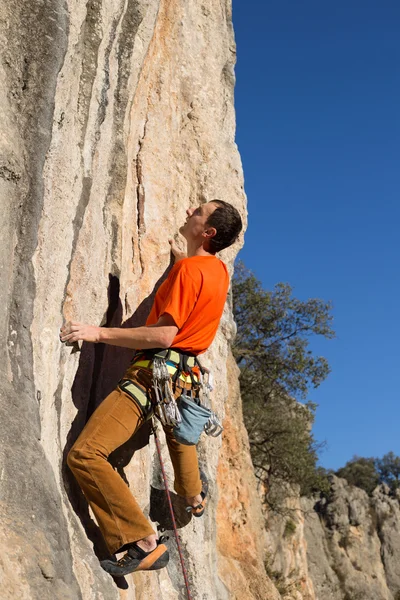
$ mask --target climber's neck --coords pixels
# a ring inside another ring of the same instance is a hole
[[[199,256],[213,256],[215,255],[209,252],[204,248],[204,244],[199,244],[195,242],[191,243],[187,241],[187,255],[188,257]]]

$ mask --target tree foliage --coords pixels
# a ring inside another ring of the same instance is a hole
[[[345,478],[349,483],[363,489],[370,495],[379,484],[387,484],[393,493],[400,485],[400,457],[390,451],[381,458],[367,458],[355,456],[343,467],[336,472],[336,476]]]
[[[324,471],[316,467],[319,447],[313,437],[311,430],[316,406],[311,403],[301,404],[295,400],[306,398],[308,390],[319,385],[329,373],[329,367],[325,358],[315,356],[309,348],[309,338],[314,335],[332,338],[334,334],[331,324],[330,303],[315,299],[302,301],[292,296],[292,287],[282,283],[276,284],[274,291],[266,291],[252,273],[239,262],[233,278],[233,309],[237,327],[237,335],[233,345],[233,352],[240,370],[240,382],[245,423],[248,430],[253,461],[257,476],[265,483],[267,491],[272,479],[300,485],[302,493],[307,494],[317,489],[327,489],[327,481]]]
[[[328,338],[334,337],[332,326],[331,304],[318,299],[300,300],[292,296],[292,288],[289,284],[278,283],[273,291],[264,290],[256,277],[239,262],[235,270],[232,287],[234,316],[237,324],[237,334],[233,347],[234,356],[241,370],[241,379],[250,385],[259,385],[261,377],[267,393],[287,394],[299,398],[305,398],[310,387],[317,388],[329,373],[329,365],[324,357],[316,357],[309,348],[309,337],[318,335]]]
[[[340,469],[336,472],[336,476],[344,478],[352,485],[359,487],[364,490],[370,495],[379,483],[379,476],[376,469],[375,458],[366,458],[355,456],[351,460],[347,462],[345,466]]]
[[[316,491],[329,491],[325,471],[317,468],[318,452],[322,445],[316,442],[311,431],[311,427],[314,420],[315,407],[312,403],[302,404],[289,397],[272,398],[257,407],[253,404],[253,397],[249,398],[245,390],[242,391],[244,419],[248,430],[254,467],[257,477],[270,487],[272,478],[275,482],[280,481],[299,485],[301,495],[308,495]]]
[[[375,462],[380,482],[386,484],[394,491],[399,488],[400,482],[400,457],[395,455],[393,452],[389,452],[380,459],[376,459],[376,462]]]

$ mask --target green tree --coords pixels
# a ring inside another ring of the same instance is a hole
[[[339,477],[345,478],[350,484],[358,487],[364,490],[370,495],[380,482],[380,478],[376,466],[376,458],[366,458],[355,456],[344,466],[335,473]]]
[[[311,428],[314,418],[316,406],[311,403],[302,404],[289,397],[271,398],[258,407],[254,407],[253,397],[249,399],[246,393],[242,393],[245,423],[249,433],[252,457],[256,476],[266,484],[268,492],[272,480],[285,482],[299,485],[301,495],[308,495],[318,490],[328,491],[329,487],[327,481],[325,471],[321,468],[317,468],[318,452],[322,445],[317,443],[312,435]]]
[[[379,484],[387,484],[393,492],[400,487],[400,457],[390,451],[381,458],[367,458],[355,456],[352,460],[348,461],[345,466],[340,469],[336,472],[336,476],[345,478],[349,483],[363,489],[370,495]]]
[[[289,284],[278,283],[273,291],[264,290],[256,277],[239,262],[235,270],[232,284],[234,317],[237,325],[237,335],[233,345],[233,352],[241,371],[242,384],[254,387],[259,386],[262,380],[264,394],[270,395],[272,392],[290,395],[297,398],[305,398],[310,387],[317,388],[330,372],[329,365],[324,357],[315,357],[309,347],[309,337],[317,335],[332,339],[335,335],[331,325],[333,317],[330,313],[331,304],[318,299],[300,300],[292,296],[292,288]]]
[[[376,468],[379,474],[379,478],[380,482],[386,484],[394,491],[399,488],[400,484],[400,457],[395,455],[393,452],[389,452],[380,459],[375,459]]]
[[[310,493],[316,489],[327,488],[327,481],[324,471],[316,467],[319,448],[310,432],[316,406],[311,403],[301,404],[295,398],[304,399],[310,387],[317,387],[329,373],[328,362],[322,357],[315,357],[309,347],[310,336],[319,335],[328,338],[334,337],[330,303],[315,299],[302,301],[292,296],[292,288],[286,284],[278,283],[273,291],[265,291],[255,276],[240,263],[236,267],[232,285],[233,293],[233,309],[237,327],[237,335],[233,345],[233,352],[241,372],[240,381],[245,424],[248,430],[253,461],[257,476],[265,483],[268,490],[271,479],[300,484],[302,493]]]

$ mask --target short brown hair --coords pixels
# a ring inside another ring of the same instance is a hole
[[[235,207],[228,203],[218,199],[209,201],[217,204],[217,207],[209,217],[206,224],[215,228],[217,232],[215,236],[209,240],[209,251],[214,254],[228,247],[237,241],[239,235],[242,229],[242,221],[239,212]]]

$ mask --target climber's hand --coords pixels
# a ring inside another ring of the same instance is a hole
[[[175,263],[182,259],[187,258],[187,257],[186,253],[180,250],[173,239],[168,239],[169,243],[171,247],[171,251],[173,255],[175,258]]]
[[[100,327],[74,322],[69,322],[61,327],[60,332],[60,338],[61,342],[67,342],[71,343],[76,342],[80,340],[88,342],[98,343],[99,341]]]

